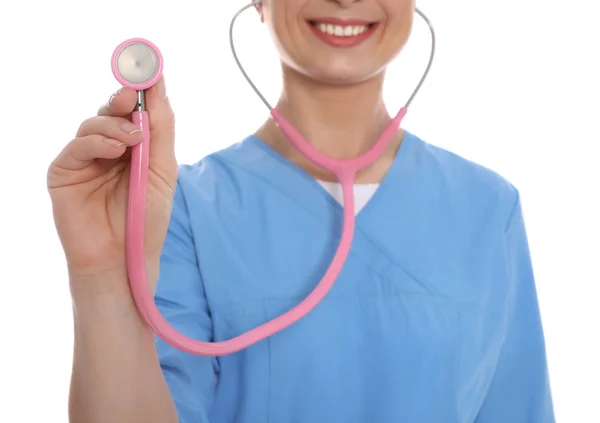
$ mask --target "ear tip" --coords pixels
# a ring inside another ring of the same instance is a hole
[[[252,4],[258,12],[262,13],[262,0],[252,0]]]

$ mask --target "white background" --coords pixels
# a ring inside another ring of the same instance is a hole
[[[267,111],[246,84],[230,56],[227,37],[229,18],[245,1],[34,0],[2,2],[0,9],[0,142],[0,230],[1,250],[0,363],[0,422],[67,422],[67,404],[72,352],[72,320],[67,277],[62,250],[55,235],[45,177],[48,164],[73,135],[81,121],[92,114],[118,87],[109,68],[113,49],[125,38],[140,36],[154,41],[164,53],[168,91],[177,115],[177,155],[180,163],[197,161],[206,154],[236,142],[253,132],[267,116]],[[600,117],[598,47],[600,28],[597,24],[598,2],[587,0],[508,0],[489,2],[474,0],[419,0],[418,5],[432,19],[438,34],[438,52],[432,72],[403,124],[405,128],[432,143],[488,166],[511,180],[521,191],[544,321],[557,421],[573,423],[600,422],[599,270],[600,250],[600,170],[598,152]],[[277,56],[266,31],[252,11],[239,20],[237,47],[250,74],[274,103],[280,87]],[[391,69],[385,95],[391,108],[399,109],[413,88],[426,64],[429,45],[425,24],[417,18],[410,43]]]

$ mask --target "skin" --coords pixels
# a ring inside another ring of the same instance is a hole
[[[375,142],[391,117],[384,104],[382,90],[387,65],[398,55],[408,40],[414,18],[415,0],[345,0],[333,1],[313,0],[264,0],[263,6],[258,9],[261,19],[268,27],[281,58],[284,87],[276,108],[297,127],[307,140],[322,152],[336,158],[351,158],[367,151]],[[353,18],[379,22],[378,30],[367,40],[355,48],[341,49],[327,45],[314,35],[305,20],[324,17]],[[315,166],[293,148],[276,127],[273,121],[269,119],[255,134],[318,179],[336,181],[335,176]],[[403,134],[401,129],[383,156],[371,166],[360,173],[357,179],[357,183],[375,183],[381,181],[391,164],[399,147]]]
[[[49,166],[47,180],[56,227],[67,259],[74,316],[75,343],[69,407],[70,421],[74,423],[114,422],[177,423],[176,411],[161,371],[152,333],[137,313],[128,286],[125,247],[125,224],[129,169],[129,147],[141,141],[140,133],[126,126],[137,99],[135,91],[124,87],[99,109],[98,113],[81,124],[74,137]],[[386,65],[397,55],[408,40],[414,13],[414,0],[264,0],[263,6],[257,8],[261,21],[269,28],[281,57],[285,88],[276,106],[317,149],[334,157],[347,158],[364,152],[375,142],[390,116],[383,103],[382,90]],[[152,141],[146,219],[146,251],[150,289],[154,289],[157,280],[160,253],[167,233],[177,175],[174,147],[174,115],[167,97],[164,78],[146,93]],[[325,17],[358,18],[380,22],[377,31],[360,46],[344,49],[334,48],[324,43],[310,31],[305,20]],[[320,180],[334,180],[332,176],[315,167],[289,145],[272,121],[268,120],[255,134]],[[404,134],[399,130],[385,154],[371,166],[359,174],[357,183],[379,182],[388,171]]]

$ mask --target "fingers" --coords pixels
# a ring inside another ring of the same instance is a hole
[[[126,151],[127,144],[119,140],[110,138],[96,134],[74,138],[61,152],[54,161],[53,165],[65,170],[79,170],[85,168],[95,159],[116,159],[122,156]]]
[[[77,132],[76,137],[83,137],[94,134],[101,135],[108,138],[116,139],[130,145],[132,145],[138,142],[142,139],[142,132],[140,128],[127,119],[121,117],[101,116],[97,116],[86,120],[82,123]]]
[[[96,116],[83,122],[78,131],[76,138],[67,145],[58,156],[53,163],[63,169],[70,170],[79,170],[84,168],[96,159],[117,159],[125,153],[127,147],[135,145],[141,141],[143,137],[142,130],[124,117]]]
[[[69,143],[54,160],[53,164],[67,170],[79,170],[84,168],[96,159],[116,159],[122,156],[128,147],[141,142],[143,135],[141,129],[131,122],[129,118],[137,103],[137,92],[131,88],[123,87],[112,96],[107,103],[98,110],[98,115],[83,122],[77,131],[76,138]],[[146,105],[149,116],[152,147],[150,151],[151,159],[174,161],[174,115],[167,98],[164,77],[161,77],[157,84],[146,91]]]
[[[145,91],[146,109],[149,116],[149,127],[151,134],[152,149],[150,151],[151,158],[174,158],[175,117],[166,93],[166,86],[164,76],[162,76],[157,83]],[[138,99],[136,91],[127,87],[123,87],[114,94],[105,105],[98,110],[98,117],[112,117],[129,118],[136,106]],[[84,124],[76,136],[84,136],[94,132],[91,128],[97,128],[102,120],[89,119]],[[112,133],[102,133],[111,138],[116,134]]]
[[[131,115],[137,104],[138,98],[137,93],[134,89],[127,87],[122,87],[110,97],[108,101],[98,110],[98,116],[106,116],[127,117]]]

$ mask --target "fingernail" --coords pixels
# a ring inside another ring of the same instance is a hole
[[[129,122],[121,124],[121,128],[122,130],[130,135],[138,132],[142,132],[142,130],[136,125],[130,122]]]
[[[125,143],[123,143],[117,140],[109,138],[104,138],[104,142],[114,147],[120,147],[125,145]]]
[[[109,98],[109,100],[108,104],[111,105],[115,97],[119,95],[122,89],[122,88],[118,90]]]

